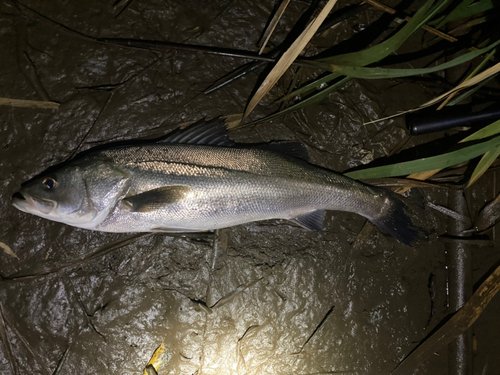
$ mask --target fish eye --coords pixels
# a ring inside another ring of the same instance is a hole
[[[43,185],[49,190],[50,190],[54,189],[57,185],[58,184],[56,180],[55,179],[51,177],[48,177],[43,180]]]

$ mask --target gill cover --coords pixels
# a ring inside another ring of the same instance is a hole
[[[24,184],[18,193],[14,194],[12,203],[17,209],[48,219],[79,227],[90,229],[104,220],[116,203],[120,199],[126,194],[129,184],[129,178],[128,174],[106,160],[101,160],[97,157],[90,156],[75,161],[52,172],[44,173]]]

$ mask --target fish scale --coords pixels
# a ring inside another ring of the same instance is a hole
[[[290,176],[299,174],[304,177],[311,173],[296,161],[289,161],[287,157],[263,150],[250,150],[203,146],[173,145],[153,145],[135,149],[122,149],[105,151],[101,156],[109,158],[116,164],[123,164],[123,168],[131,175],[131,190],[136,194],[167,185],[191,186],[193,195],[181,202],[166,206],[160,210],[145,213],[131,212],[118,204],[110,217],[98,226],[97,230],[120,231],[131,226],[147,232],[153,228],[163,228],[197,231],[214,229],[269,218],[291,218],[316,210],[325,204],[321,200],[322,190],[328,185],[319,177],[316,182],[305,182],[294,180]],[[269,167],[280,167],[273,172]]]

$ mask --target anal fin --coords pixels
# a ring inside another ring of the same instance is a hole
[[[124,198],[123,203],[133,212],[151,212],[162,208],[168,205],[176,203],[185,198],[192,189],[188,186],[180,185],[176,185],[172,186],[168,186],[162,187]]]
[[[323,222],[326,214],[326,210],[318,210],[299,216],[290,220],[293,222],[307,229],[315,231],[323,231]]]

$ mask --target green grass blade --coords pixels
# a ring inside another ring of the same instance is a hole
[[[377,45],[362,51],[315,60],[320,63],[331,63],[340,65],[363,66],[379,61],[385,57],[392,53],[420,27],[428,20],[432,17],[444,6],[450,1],[444,0],[431,10],[434,0],[428,0],[403,28],[393,36],[387,40]],[[292,112],[305,106],[317,102],[316,99],[326,97],[325,93],[332,92],[336,89],[330,91],[332,87],[338,85],[335,84],[317,94],[282,111],[258,121],[270,120],[282,115]],[[340,76],[340,74],[335,73],[322,78],[300,88],[292,92],[279,100],[281,101],[286,100],[298,95],[309,91]]]
[[[435,19],[429,22],[428,25],[437,28],[438,25],[441,25],[442,21],[446,19],[448,15],[454,11],[458,8],[463,7],[467,7],[475,0],[462,0],[455,8],[451,9],[446,9],[446,10],[443,15],[442,15]]]
[[[298,95],[309,92],[310,91],[316,89],[320,86],[325,84],[339,77],[340,77],[340,75],[336,73],[332,73],[322,78],[318,79],[295,90],[279,99],[277,102],[281,102],[292,98]]]
[[[384,166],[376,167],[351,172],[344,174],[348,177],[355,179],[365,179],[400,176],[446,168],[477,157],[484,154],[489,151],[500,147],[500,136],[487,141],[465,147],[459,150],[432,157],[426,158]]]
[[[292,65],[294,61],[304,49],[328,15],[335,5],[338,0],[328,0],[319,13],[306,27],[302,32],[286,50],[274,65],[270,72],[266,76],[257,89],[248,103],[244,112],[243,119],[249,116],[249,115],[269,92],[288,69]]]
[[[422,6],[405,26],[393,36],[385,41],[379,44],[364,50],[351,53],[315,60],[319,62],[325,62],[331,64],[346,66],[363,66],[377,62],[386,57],[395,51],[419,28],[450,0],[441,1],[432,11],[433,0],[429,0]]]
[[[500,154],[500,145],[494,149],[486,153],[480,161],[474,170],[468,183],[467,187],[469,187],[481,177],[498,157]]]
[[[474,87],[469,90],[466,91],[460,95],[454,98],[448,102],[447,106],[453,106],[472,95],[482,87],[488,83],[492,80],[498,75],[496,74],[486,79]]]
[[[462,140],[460,143],[465,142],[477,140],[489,137],[497,134],[500,133],[500,120],[498,120],[493,123],[476,132]]]
[[[494,78],[496,74],[490,77],[479,84],[475,87],[465,92],[451,100],[447,104],[447,106],[451,106],[455,105],[468,97],[472,95],[478,90]],[[469,79],[475,76],[479,72],[480,72],[486,63],[489,62],[492,57],[496,53],[496,49],[493,49],[473,71],[466,79]]]
[[[450,68],[471,60],[491,50],[500,44],[500,40],[499,40],[485,48],[479,49],[465,54],[445,63],[436,66],[425,68],[401,69],[387,69],[375,67],[371,68],[368,68],[356,66],[346,66],[330,65],[332,72],[355,78],[370,79],[397,78],[431,73]]]
[[[448,14],[436,27],[438,29],[445,25],[446,23],[459,20],[470,17],[483,12],[493,9],[495,5],[493,0],[480,0],[474,3],[473,4],[473,0],[464,0]]]
[[[491,58],[495,55],[496,51],[496,49],[495,49],[491,51],[483,60],[473,71],[467,78],[468,79],[469,79],[476,75],[477,73],[481,71],[485,64],[490,61]]]
[[[351,80],[353,79],[349,77],[345,77],[345,78],[312,96],[278,112],[247,124],[243,125],[244,127],[257,124],[265,121],[269,121],[281,116],[285,115],[298,110],[307,106],[321,101],[327,97],[332,93]]]
[[[445,6],[451,0],[441,0],[433,9],[434,0],[428,0],[402,29],[389,39],[375,46],[362,51],[315,60],[320,63],[332,63],[340,65],[363,66],[379,61],[399,48],[403,42],[407,40],[415,31],[423,25]],[[348,77],[338,82],[314,95],[279,112],[248,124],[249,125],[271,120],[275,118],[295,111],[322,100],[345,83],[352,79]],[[334,73],[292,92],[280,100],[285,100],[313,89],[340,76],[340,74]]]

